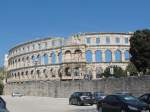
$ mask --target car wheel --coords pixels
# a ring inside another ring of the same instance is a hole
[[[102,107],[99,107],[98,112],[102,112]]]
[[[77,105],[80,106],[81,106],[81,103],[78,99],[77,101]]]
[[[94,103],[90,103],[91,107],[93,104]]]
[[[121,110],[121,112],[127,112],[125,110]]]
[[[69,100],[69,105],[72,105],[72,100]]]

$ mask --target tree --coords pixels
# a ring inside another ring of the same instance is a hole
[[[148,69],[150,69],[150,30],[148,29],[144,29],[146,30],[139,30],[134,33],[132,37],[131,35],[130,42],[130,52],[131,56],[130,60],[135,66],[139,72],[143,72],[145,74]]]
[[[4,86],[3,84],[3,80],[5,77],[6,71],[5,73],[4,67],[0,67],[0,95],[2,95]]]
[[[112,76],[117,77],[121,77],[125,76],[125,72],[124,71],[121,67],[115,66],[110,66],[105,69],[103,74],[101,74],[105,77],[109,77]],[[110,73],[110,69],[113,68],[113,74]]]
[[[127,74],[128,71],[130,75],[133,76],[137,76],[138,75],[138,71],[134,64],[131,62],[129,62],[128,66],[126,68],[125,73]]]

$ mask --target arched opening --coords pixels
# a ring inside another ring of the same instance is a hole
[[[65,53],[65,60],[66,62],[70,62],[71,60],[71,51],[69,50],[68,49]]]
[[[79,71],[80,68],[79,67],[75,67],[74,70],[74,76],[80,76],[80,69]]]
[[[39,55],[37,55],[37,60],[40,64],[41,62],[41,56]]]
[[[65,75],[67,76],[71,76],[71,70],[68,66],[66,69],[65,67]]]
[[[37,75],[39,79],[40,77],[40,70],[37,70]]]
[[[87,50],[86,53],[86,61],[89,63],[93,62],[92,61],[92,51],[91,50]]]
[[[32,55],[31,59],[32,57],[32,62],[35,62],[36,59],[34,55]]]
[[[43,62],[46,66],[48,63],[48,55],[46,54],[44,54],[43,58]]]
[[[51,56],[51,60],[52,64],[55,64],[56,62],[56,56],[55,52],[52,52]]]
[[[76,49],[78,50],[75,50],[75,56],[74,54],[75,58],[75,59],[78,63],[82,58],[82,51],[80,49]]]
[[[127,62],[130,58],[130,56],[129,51],[125,51],[124,56],[125,54],[125,59]]]
[[[44,68],[43,73],[46,79],[48,77],[47,72],[46,68],[45,70]]]
[[[105,62],[111,62],[112,60],[112,52],[110,50],[106,50],[105,53]]]
[[[59,61],[59,63],[62,63],[62,51],[60,51],[58,55]]]
[[[20,80],[20,72],[18,72],[18,77]]]
[[[122,51],[118,50],[116,51],[115,52],[115,61],[117,62],[121,62],[121,52]]]
[[[101,50],[98,50],[95,52],[96,56],[95,54],[96,62],[102,62],[102,54]]]

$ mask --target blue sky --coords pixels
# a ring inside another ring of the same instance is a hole
[[[134,31],[137,29],[150,28],[150,0],[0,0],[0,67],[3,63],[4,54],[12,47],[19,43],[26,41],[49,36],[60,36],[67,37],[75,33],[82,32],[123,32]]]

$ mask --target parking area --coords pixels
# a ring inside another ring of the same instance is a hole
[[[69,105],[68,100],[68,98],[58,98],[42,97],[27,96],[19,97],[3,96],[2,96],[6,102],[7,103],[7,107],[10,112],[96,112],[96,105],[90,106],[81,106]]]

